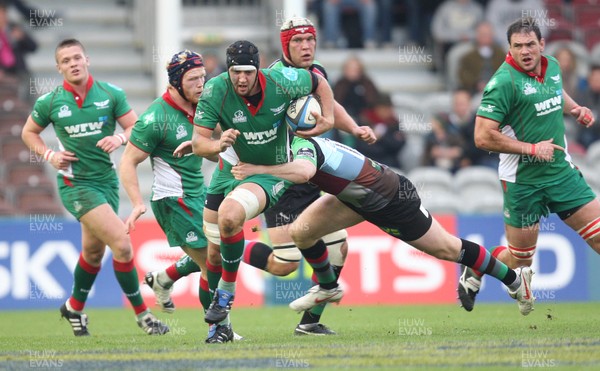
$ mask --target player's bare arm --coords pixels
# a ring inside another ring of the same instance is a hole
[[[56,152],[47,147],[40,135],[44,128],[35,123],[31,116],[29,116],[22,130],[22,139],[27,146],[39,156],[43,157],[47,161],[55,168],[59,170],[66,170],[72,161],[78,161],[78,159],[74,153],[69,151],[60,151]]]
[[[350,134],[359,139],[369,144],[374,144],[377,140],[377,138],[371,127],[367,126],[359,126],[351,116],[347,112],[343,106],[338,102],[334,100],[334,128],[338,129]]]
[[[479,148],[484,150],[493,152],[534,156],[544,161],[549,161],[553,158],[555,150],[564,151],[564,147],[554,144],[552,138],[535,143],[527,143],[509,137],[501,133],[499,129],[499,123],[493,120],[479,116],[477,116],[475,124],[475,145]]]
[[[139,164],[149,157],[149,154],[139,149],[131,144],[127,144],[119,166],[119,174],[121,182],[133,206],[133,209],[125,222],[127,234],[135,230],[135,222],[141,215],[145,214],[147,210],[142,197],[139,186],[139,182],[137,174],[137,168]]]
[[[134,125],[138,118],[136,113],[132,109],[129,112],[122,116],[117,119],[117,121],[124,130],[124,132],[110,136],[105,137],[97,142],[96,146],[100,148],[107,153],[111,153],[118,148],[123,145],[128,141],[131,131]]]
[[[231,172],[237,180],[242,180],[249,176],[257,174],[268,174],[299,184],[308,182],[316,173],[316,166],[310,161],[302,159],[293,160],[295,161],[277,165],[268,166],[262,165],[255,165],[241,162],[232,168]]]

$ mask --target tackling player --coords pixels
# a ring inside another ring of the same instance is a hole
[[[297,311],[304,311],[325,302],[339,302],[344,295],[328,259],[327,250],[321,237],[341,228],[347,228],[366,220],[377,226],[385,232],[436,258],[460,263],[475,268],[500,280],[508,287],[510,296],[518,301],[520,312],[526,316],[533,308],[533,297],[529,288],[532,272],[530,267],[521,267],[513,270],[494,258],[484,247],[449,234],[430,214],[422,205],[414,186],[407,178],[368,158],[357,151],[337,142],[321,138],[295,138],[292,145],[293,162],[271,166],[264,166],[242,163],[233,167],[232,173],[238,181],[259,174],[270,174],[295,183],[311,182],[330,194],[323,196],[306,208],[289,228],[290,234],[306,260],[313,268],[320,284],[310,289],[308,293],[290,303],[290,308]]]

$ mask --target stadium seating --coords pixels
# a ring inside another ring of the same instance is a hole
[[[53,185],[46,184],[33,186],[24,185],[18,188],[15,193],[15,203],[19,214],[56,214],[60,215],[64,213],[64,208],[60,205],[56,199],[55,191]]]
[[[492,192],[500,192],[500,185],[497,171],[489,167],[483,166],[469,166],[471,167],[461,168],[455,173],[453,182],[455,190],[459,193],[468,192],[470,188],[475,186],[479,188],[486,187]]]
[[[596,141],[591,144],[588,148],[586,154],[586,162],[588,166],[593,167],[599,167],[600,165],[600,141]]]
[[[8,184],[14,187],[30,186],[47,185],[52,185],[52,183],[45,173],[44,166],[18,162],[6,165],[6,177]]]
[[[415,187],[419,193],[426,192],[436,193],[441,192],[453,192],[453,179],[451,173],[443,169],[436,167],[428,166],[426,167],[419,167],[414,169],[409,172],[408,177],[415,186]]]

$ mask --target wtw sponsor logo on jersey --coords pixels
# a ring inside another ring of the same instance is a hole
[[[557,110],[562,110],[562,96],[558,95],[558,96],[550,98],[538,103],[534,104],[537,112],[537,116],[541,116],[546,115]]]
[[[82,123],[73,125],[65,126],[65,130],[69,135],[71,137],[80,137],[101,134],[103,125],[104,125],[104,121],[105,117],[99,117],[103,121],[96,122]]]
[[[243,132],[244,137],[249,145],[253,145],[264,144],[276,139],[277,135],[278,125],[271,129],[265,131],[259,132]]]

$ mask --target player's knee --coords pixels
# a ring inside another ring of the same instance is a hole
[[[238,216],[233,213],[225,213],[219,216],[219,231],[221,236],[231,236],[237,233],[242,229],[243,225],[243,219],[240,220]]]
[[[114,259],[120,261],[131,261],[133,258],[133,251],[130,245],[127,249],[126,247],[114,249],[112,250],[113,256]]]
[[[289,229],[289,233],[294,243],[297,247],[301,249],[303,248],[307,248],[313,245],[317,240],[308,233],[308,231],[302,228],[299,228],[294,222]]]
[[[241,224],[245,221],[249,220],[259,214],[260,210],[260,203],[256,195],[250,190],[242,188],[236,188],[224,199],[227,201],[235,201],[241,208],[229,208],[219,207],[219,224],[223,213],[228,214],[230,218],[241,219]],[[242,208],[242,212],[239,212]]]
[[[130,261],[133,257],[133,250],[130,239],[127,235],[124,235],[110,243],[108,243],[114,258],[120,261]]]
[[[87,251],[84,249],[83,253],[83,257],[85,261],[89,264],[93,266],[98,266],[101,264],[104,254],[105,249],[103,248],[101,249],[96,249]]]

